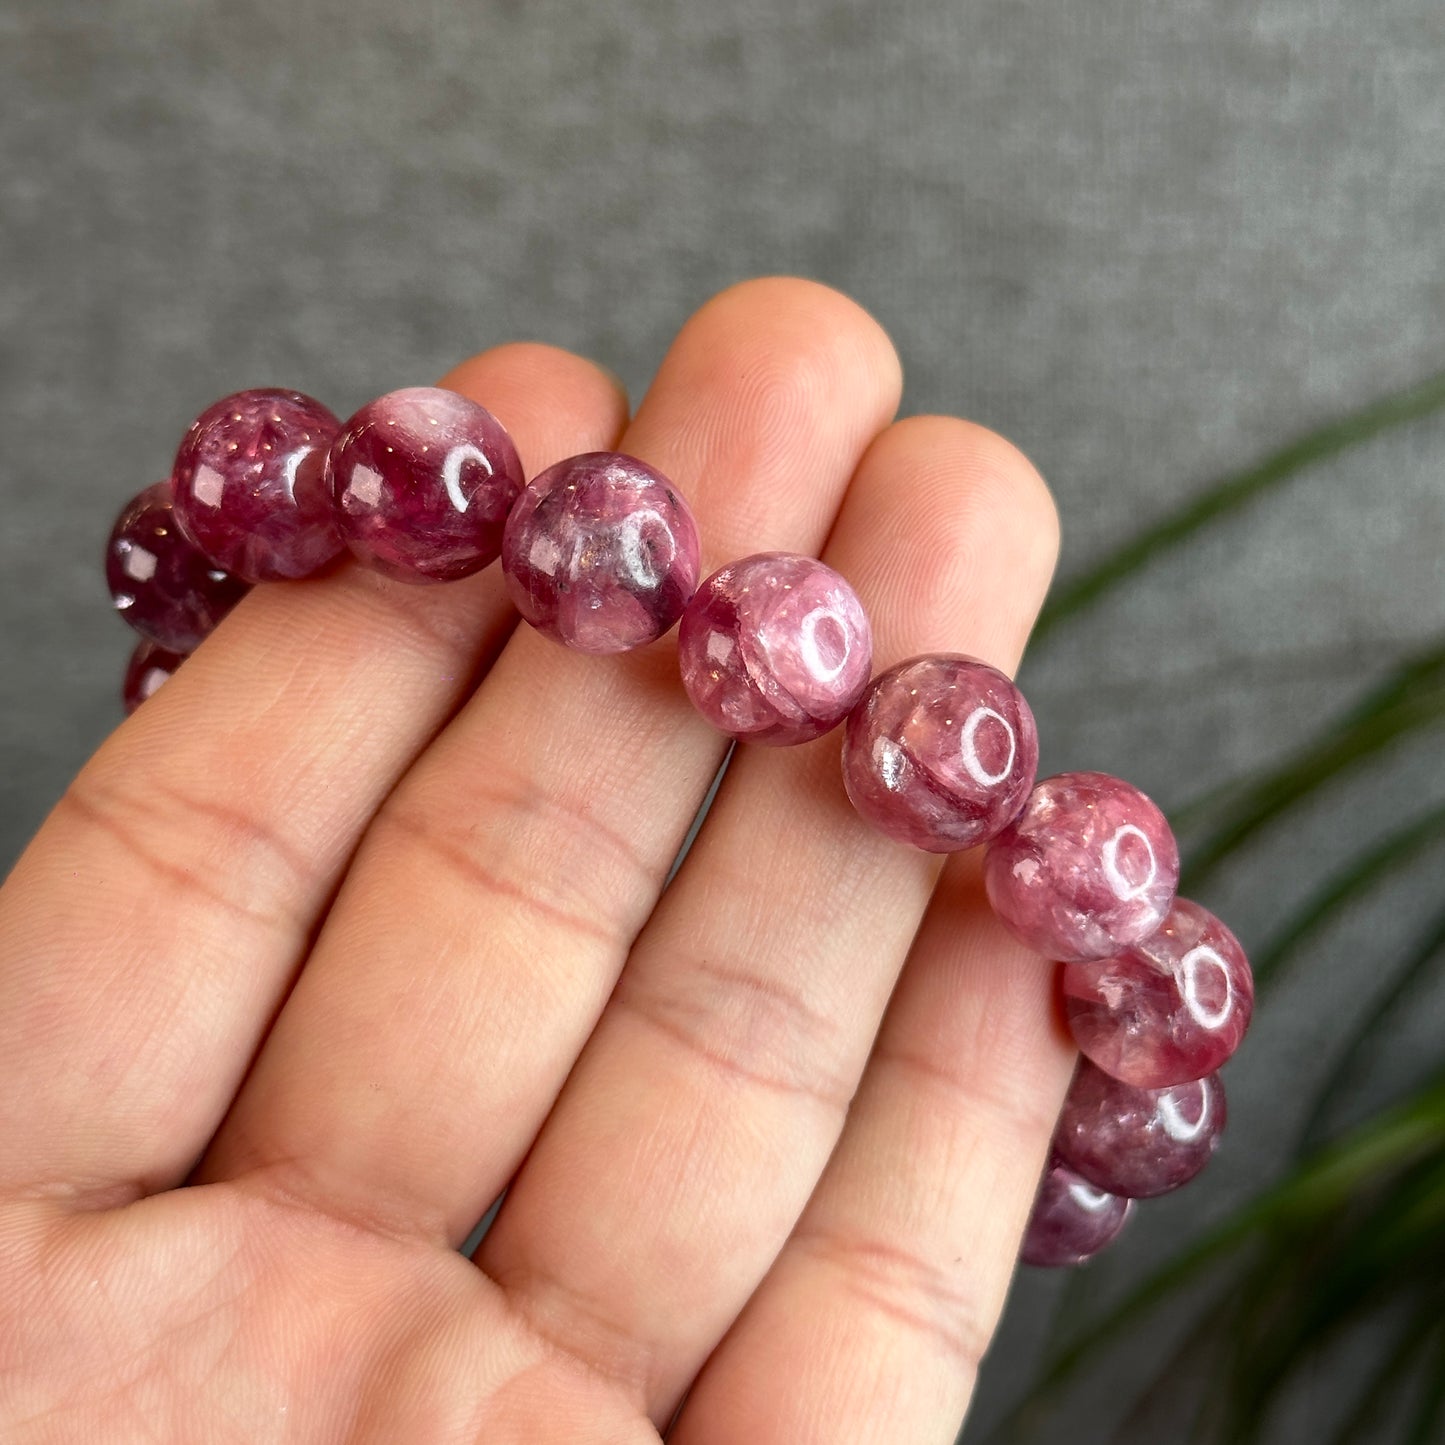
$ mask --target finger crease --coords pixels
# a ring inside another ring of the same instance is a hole
[[[789,1242],[836,1273],[851,1296],[886,1319],[933,1342],[956,1367],[971,1376],[977,1371],[993,1332],[982,1316],[978,1299],[959,1276],[966,1273],[959,1260],[948,1270],[912,1251],[870,1236],[847,1236],[831,1231],[798,1231]]]

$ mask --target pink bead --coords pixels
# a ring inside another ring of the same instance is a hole
[[[169,481],[155,484],[138,494],[122,511],[107,542],[106,575],[115,608],[128,623],[149,640],[181,654],[193,650],[248,590],[247,585],[214,565],[183,534],[175,519]]]
[[[843,752],[843,776],[848,795],[861,816],[889,837],[935,853],[963,850],[992,838],[1016,816],[1033,784],[1038,760],[1037,732],[1031,710],[1020,692],[1002,672],[975,659],[952,653],[912,658],[878,675],[848,719]]]
[[[1177,899],[1161,929],[1134,947],[1101,962],[1069,964],[1060,972],[1069,1026],[1082,1052],[1107,1074],[1137,1087],[1158,1088],[1199,1079],[1215,1071],[1235,1052],[1249,1024],[1253,1000],[1252,974],[1246,956],[1232,933],[1210,912],[1189,900]]]
[[[1112,1243],[1133,1213],[1133,1201],[1098,1189],[1053,1154],[1042,1178],[1020,1251],[1021,1262],[1036,1267],[1059,1267],[1079,1265]]]
[[[1054,1148],[1064,1163],[1102,1190],[1130,1198],[1153,1197],[1176,1189],[1191,1180],[1211,1158],[1226,1122],[1225,1093],[1217,1075],[1163,1089],[1140,1089],[1112,1078],[1087,1060],[1082,1060],[1071,1085],[1055,1135]]]
[[[618,653],[652,642],[675,625],[696,587],[700,569],[700,542],[696,522],[684,499],[662,474],[638,460],[618,453],[583,454],[554,465],[528,483],[507,521],[501,561],[511,597],[524,619],[544,634],[576,650],[596,654]]]
[[[416,583],[454,581],[478,572],[498,557],[506,518],[524,482],[521,461],[504,426],[485,408],[449,390],[421,387],[395,391],[369,402],[347,421],[327,457],[326,482],[346,545],[366,565],[395,579]]]
[[[237,393],[214,403],[193,422],[178,450],[172,474],[176,515],[185,533],[214,564],[249,582],[297,579],[315,574],[341,554],[342,546],[323,481],[325,455],[339,428],[339,420],[318,401],[297,392],[257,388]]]
[[[1171,905],[1180,872],[1177,846],[1163,814],[1143,793],[1117,778],[1092,771],[1060,774],[1039,782],[1018,819],[991,843],[984,863],[987,894],[997,917],[1015,936],[1040,954],[1063,963],[1111,957],[1159,929]]]
[[[791,553],[763,553],[727,564],[702,583],[682,614],[679,630],[679,661],[683,683],[695,707],[715,728],[741,741],[789,746],[818,738],[843,720],[861,696],[870,676],[872,648],[870,623],[855,592],[842,576],[815,559]]]
[[[185,659],[185,655],[164,649],[151,642],[142,640],[134,650],[128,664],[122,686],[122,699],[127,716],[132,713],[170,678]]]

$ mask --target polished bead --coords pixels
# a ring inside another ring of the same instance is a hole
[[[192,650],[248,590],[248,585],[217,567],[184,536],[175,519],[169,482],[158,483],[141,492],[122,510],[107,544],[106,575],[114,606],[121,616],[145,637],[170,650],[183,653]]]
[[[507,516],[524,482],[518,451],[501,422],[481,405],[446,389],[422,387],[394,391],[368,403],[346,422],[327,459],[326,480],[343,538],[354,555],[377,572],[408,582],[453,581],[478,572],[498,557]]]
[[[652,642],[675,624],[696,588],[700,567],[700,541],[694,517],[682,496],[667,478],[638,459],[615,453],[589,453],[560,462],[529,482],[507,520],[501,560],[510,595],[524,619],[546,635],[580,652],[601,654],[621,652]]]
[[[1055,1151],[1067,1165],[1103,1191],[1131,1198],[1153,1197],[1178,1188],[1194,1177],[1211,1158],[1226,1122],[1225,1094],[1217,1075],[1162,1089],[1142,1089],[1112,1078],[1085,1059],[1079,1065],[1062,1110],[1054,1141]]]
[[[789,553],[763,553],[729,563],[704,581],[684,610],[679,627],[679,665],[684,686],[697,709],[715,728],[739,740],[774,745],[791,745],[816,739],[840,723],[858,701],[869,680],[872,650],[870,622],[854,590],[842,576],[816,559]]]
[[[1040,1183],[1020,1251],[1021,1262],[1036,1267],[1061,1267],[1081,1264],[1111,1243],[1125,1226],[1134,1208],[1132,1200],[1100,1190],[1062,1162],[1056,1154],[1051,1157]]]
[[[1217,1070],[1236,1050],[1248,1026],[1254,1000],[1251,970],[1240,944],[1222,922],[1196,902],[1177,898],[1161,928],[1134,947],[1099,962],[1069,964],[1060,971],[1068,1025],[1081,1051],[1109,1075],[1138,1087],[1157,1088],[1198,1079]]]
[[[125,673],[122,688],[122,700],[127,715],[132,713],[167,681],[185,659],[185,655],[162,648],[153,642],[142,640],[133,651]]]
[[[218,566],[249,582],[297,579],[316,574],[344,550],[323,481],[325,457],[341,423],[324,405],[298,392],[256,388],[223,398],[203,412],[189,428],[178,450],[172,474],[176,514],[182,528],[199,549]]]
[[[962,850],[991,839],[1019,813],[1033,783],[1038,763],[1038,740],[1033,714],[1021,693],[1002,672],[978,660],[952,653],[910,658],[876,677],[848,719],[843,752],[843,777],[848,794],[860,815],[891,838],[935,853]]]
[[[1157,930],[1168,913],[1179,878],[1178,848],[1163,814],[1142,792],[1119,779],[1102,773],[1075,771],[1039,781],[1018,819],[990,844],[984,865],[988,896],[997,917],[1015,936],[1039,953],[1063,963],[1108,958]]]

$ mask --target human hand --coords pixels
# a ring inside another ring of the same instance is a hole
[[[796,749],[740,748],[686,865],[663,893],[671,864],[725,748],[691,710],[676,674],[675,637],[619,658],[574,655],[514,623],[497,570],[442,588],[409,587],[347,565],[322,581],[261,586],[82,771],[0,892],[0,1437],[7,1442],[339,1442],[627,1445],[667,1437],[685,1445],[951,1441],[998,1314],[1073,1056],[1051,1006],[1050,971],[1001,931],[984,903],[972,854],[941,860],[885,840],[850,811],[838,774],[838,733]],[[505,345],[466,363],[441,383],[483,401],[512,430],[529,476],[567,454],[617,446],[662,468],[690,499],[704,535],[704,569],[765,548],[819,552],[855,585],[875,625],[875,670],[922,650],[967,651],[1012,670],[1053,570],[1057,522],[1046,489],[1020,453],[991,433],[952,418],[893,419],[899,363],[878,325],[842,296],[807,282],[771,279],[725,291],[684,326],[633,421],[614,382],[591,364],[546,346]],[[473,1265],[456,1250],[504,1187],[507,1198]]]

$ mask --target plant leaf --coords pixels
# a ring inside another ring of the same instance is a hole
[[[1360,1126],[1240,1207],[1138,1285],[1099,1318],[1084,1324],[1077,1339],[1065,1346],[1045,1368],[1031,1393],[1002,1420],[995,1438],[1011,1438],[1008,1432],[1027,1428],[1030,1418],[1040,1416],[1045,1402],[1091,1357],[1132,1323],[1261,1231],[1270,1228],[1296,1229],[1302,1221],[1332,1216],[1361,1185],[1389,1169],[1401,1167],[1436,1147],[1445,1135],[1445,1073],[1444,1069],[1411,1098]]]
[[[1445,1331],[1437,1328],[1445,1299],[1438,1292],[1425,1300],[1421,1307],[1407,1315],[1404,1326],[1391,1341],[1374,1373],[1368,1377],[1351,1410],[1325,1445],[1357,1445],[1366,1432],[1377,1424],[1379,1416],[1418,1357],[1433,1342],[1436,1335],[1445,1340]]]
[[[1308,1155],[1320,1146],[1329,1116],[1347,1086],[1356,1077],[1360,1058],[1401,1004],[1419,988],[1430,981],[1434,969],[1445,961],[1445,909],[1433,919],[1415,948],[1386,990],[1358,1020],[1348,1036],[1331,1071],[1312,1103],[1302,1127],[1298,1155]]]
[[[1183,891],[1194,889],[1229,855],[1260,829],[1339,774],[1367,760],[1404,735],[1445,721],[1445,651],[1444,647],[1397,670],[1359,709],[1325,730],[1273,770],[1248,785],[1198,846],[1191,851],[1181,884]]]
[[[1267,990],[1295,950],[1335,915],[1343,906],[1389,875],[1396,866],[1404,864],[1439,838],[1445,837],[1445,804],[1387,836],[1368,852],[1356,858],[1325,882],[1276,932],[1252,960],[1256,993]]]
[[[1437,374],[1414,386],[1385,397],[1294,440],[1247,469],[1215,482],[1174,512],[1131,539],[1086,571],[1061,585],[1043,611],[1033,632],[1035,645],[1061,623],[1154,559],[1218,518],[1233,512],[1311,465],[1362,444],[1391,429],[1428,416],[1445,407],[1445,373]]]

